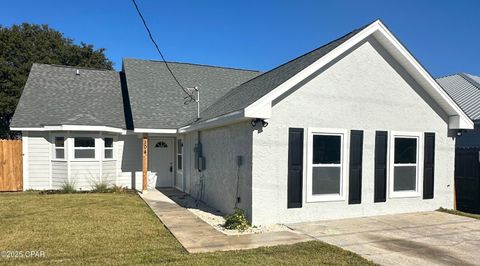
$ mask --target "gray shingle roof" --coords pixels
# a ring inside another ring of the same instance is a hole
[[[192,103],[188,105],[184,105],[184,99],[185,95],[172,78],[166,68],[165,64],[161,61],[152,61],[133,59],[124,59],[123,64],[128,90],[134,126],[136,128],[177,128],[188,124],[192,122],[196,119],[196,104]],[[198,86],[200,91],[200,101],[201,111],[224,95],[227,91],[236,86],[259,75],[259,71],[244,70],[209,66],[192,64],[170,62],[169,65],[172,70],[184,87],[193,87]]]
[[[277,67],[269,71],[234,88],[213,104],[201,113],[201,121],[216,117],[243,109],[262,97],[322,57],[349,39],[369,25],[369,24],[361,28],[355,30],[342,37],[312,51]]]
[[[23,92],[11,123],[11,127],[38,127],[48,125],[89,125],[108,126],[126,129],[121,86],[120,74],[114,71],[89,69],[55,65],[33,64]],[[81,75],[75,75],[78,68]]]
[[[480,83],[477,81],[480,81],[480,77],[468,74],[456,74],[436,79],[437,81],[451,97],[469,117],[471,119],[474,121],[480,121]]]

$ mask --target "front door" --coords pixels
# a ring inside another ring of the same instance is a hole
[[[174,167],[174,143],[173,138],[152,138],[149,142],[149,180],[148,184],[149,188],[158,187],[173,187]]]

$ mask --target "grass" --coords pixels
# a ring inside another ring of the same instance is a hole
[[[468,217],[476,219],[480,219],[480,214],[476,214],[468,213],[456,210],[440,208],[438,211],[447,213],[457,215]]]
[[[142,200],[137,195],[129,193],[123,194],[63,194],[41,195],[37,193],[0,193],[0,251],[7,250],[25,251],[30,250],[45,251],[45,258],[0,258],[0,264],[114,264],[153,264],[186,265],[237,265],[241,264],[272,265],[279,264],[302,265],[332,264],[341,265],[367,265],[371,263],[355,254],[324,243],[315,241],[292,245],[253,249],[253,250],[192,254],[187,253]]]

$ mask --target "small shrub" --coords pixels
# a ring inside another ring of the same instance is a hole
[[[62,185],[60,189],[61,194],[62,193],[69,194],[77,192],[75,188],[75,186],[74,182],[65,181]]]
[[[114,185],[113,184],[110,188],[111,192],[116,193],[125,193],[127,192],[127,188],[122,186]]]
[[[108,183],[104,181],[97,181],[99,182],[94,182],[92,186],[92,192],[101,193],[106,193],[111,192],[111,190]]]
[[[226,217],[226,220],[224,226],[226,229],[233,230],[244,231],[250,227],[250,224],[246,218],[244,210],[237,208],[236,208],[233,214],[230,215]]]

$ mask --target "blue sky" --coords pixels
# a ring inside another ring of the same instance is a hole
[[[434,77],[463,72],[480,75],[480,20],[478,16],[480,1],[448,1],[444,0],[430,1],[309,1],[305,0],[277,1],[172,1],[136,0],[142,11],[167,60],[262,70],[267,70],[320,46],[378,18],[383,21]],[[120,69],[122,57],[149,59],[159,59],[130,0],[109,0],[55,1],[51,0],[33,1],[33,0],[3,2],[0,24],[4,26],[25,22],[47,24],[63,33],[77,42],[81,41],[105,48],[107,56],[115,62],[115,68]]]

